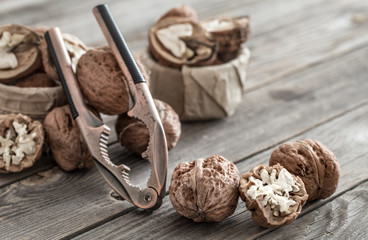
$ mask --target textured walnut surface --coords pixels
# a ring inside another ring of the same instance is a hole
[[[17,138],[20,137],[16,135],[15,130],[12,124],[15,121],[22,124],[26,124],[27,126],[26,130],[27,130],[29,134],[35,134],[34,140],[36,144],[35,151],[32,155],[25,155],[22,161],[18,165],[12,164],[10,166],[7,170],[6,165],[4,160],[2,156],[0,156],[0,172],[19,172],[34,165],[35,161],[39,159],[42,154],[42,149],[44,141],[44,132],[42,124],[38,121],[34,121],[29,117],[25,115],[19,114],[6,114],[4,115],[0,115],[0,136],[4,137],[7,131],[11,131],[14,135],[13,140],[17,146]]]
[[[332,195],[336,190],[338,185],[340,174],[340,166],[334,154],[321,143],[319,141],[306,139],[301,141],[286,143],[278,147],[272,154],[270,160],[270,166],[279,163],[283,166],[290,172],[302,179],[309,195],[309,200],[323,199]]]
[[[44,121],[44,127],[47,134],[48,144],[52,152],[53,157],[57,163],[63,170],[68,171],[92,167],[94,165],[91,154],[80,132],[78,125],[74,120],[70,112],[69,106],[66,106],[54,108],[46,117]]]
[[[265,169],[270,175],[273,169],[275,169],[277,173],[277,178],[279,173],[283,167],[279,165],[270,166],[264,165],[259,165],[252,169],[251,172],[245,173],[241,176],[240,180],[239,189],[241,199],[246,202],[246,206],[252,213],[252,218],[254,222],[261,226],[266,228],[282,226],[290,223],[296,219],[302,210],[302,206],[306,203],[308,196],[303,183],[299,177],[293,176],[299,188],[299,191],[294,191],[290,192],[290,199],[294,200],[296,203],[289,207],[289,213],[283,213],[281,212],[279,216],[275,216],[270,203],[263,205],[264,196],[259,196],[255,199],[253,199],[249,196],[247,192],[253,184],[250,180],[251,177],[258,179],[261,179],[260,174],[260,170]]]
[[[16,82],[14,85],[18,87],[53,87],[57,86],[56,82],[49,77],[46,73],[35,73],[27,77]]]
[[[238,188],[239,179],[237,167],[231,162],[219,155],[215,155],[204,159],[200,158],[192,162],[183,162],[176,167],[171,178],[171,183],[169,188],[170,198],[173,206],[178,213],[197,222],[221,222],[235,211],[237,204],[239,195]]]
[[[147,149],[149,140],[149,133],[148,129],[145,124],[137,119],[130,117],[125,113],[118,116],[115,127],[120,143],[131,151],[139,155]],[[164,129],[167,143],[168,151],[175,147],[180,137],[181,133],[181,124],[179,118],[177,114],[171,107],[171,106],[164,102],[156,99],[154,101],[156,107]]]

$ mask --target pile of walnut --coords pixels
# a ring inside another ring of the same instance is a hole
[[[54,87],[58,85],[56,70],[50,62],[46,42],[43,38],[43,35],[48,28],[30,28],[23,26],[11,24],[13,25],[0,26],[0,83],[3,84],[12,85],[20,87]],[[68,52],[72,59],[73,64],[75,65],[79,58],[88,48],[77,38],[69,34],[63,33],[63,37],[67,47]]]
[[[249,172],[242,175],[239,180],[238,171],[235,165],[221,156],[215,155],[205,159],[198,159],[191,163],[185,162],[178,165],[173,173],[169,190],[171,203],[178,213],[197,222],[221,222],[235,211],[239,195],[251,212],[253,221],[264,228],[277,227],[288,224],[295,220],[300,213],[304,204],[309,200],[323,199],[329,197],[336,191],[340,173],[340,167],[334,154],[319,142],[314,140],[303,140],[281,145],[271,154],[270,165],[258,165]]]
[[[83,42],[73,35],[62,33],[63,38],[81,89],[87,104],[93,114],[100,117],[99,113],[114,115],[119,115],[116,126],[120,142],[134,153],[141,154],[147,147],[149,139],[147,127],[138,120],[128,117],[126,113],[129,109],[129,92],[126,81],[109,47],[104,47],[89,49]],[[19,87],[52,87],[60,85],[57,73],[49,55],[47,44],[43,36],[48,28],[35,28],[31,29],[24,26],[12,25],[0,26],[0,84],[13,85]],[[16,117],[22,119],[22,124],[27,123],[27,125],[18,125],[18,120],[14,120],[14,115],[0,115],[0,169],[9,172],[16,172],[32,166],[41,155],[44,136],[41,122],[31,120],[29,117],[20,115]],[[75,121],[72,117],[68,105],[57,107],[48,113],[43,123],[46,134],[47,142],[55,160],[61,168],[67,171],[91,167],[93,163],[92,157]],[[175,146],[181,134],[181,125],[178,117],[174,110],[167,104],[161,101],[154,100],[164,126],[169,150]],[[149,78],[142,65],[137,62],[148,82]],[[42,129],[36,131],[35,125]]]
[[[76,73],[80,88],[82,93],[90,106],[102,113],[110,115],[119,115],[116,124],[116,131],[121,144],[134,153],[140,154],[146,150],[149,143],[149,135],[147,127],[139,120],[128,116],[130,96],[127,82],[115,59],[114,55],[109,47],[101,47],[88,50],[79,60]],[[177,114],[168,104],[158,100],[154,100],[157,109],[162,122],[166,137],[168,149],[172,149],[177,143],[181,134],[181,124]],[[149,84],[149,77],[142,65],[137,61],[138,67]]]
[[[248,17],[228,18],[219,18],[198,22],[197,14],[193,8],[186,5],[172,9],[160,18],[155,25],[150,28],[149,35],[149,48],[150,52],[157,62],[169,67],[180,68],[184,65],[193,66],[206,66],[224,63],[236,58],[240,50],[242,43],[247,41],[250,29]]]

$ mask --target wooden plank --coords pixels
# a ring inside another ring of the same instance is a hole
[[[73,20],[73,16],[81,19],[86,18],[87,20],[77,22],[86,26],[79,28],[91,30],[96,24],[89,11],[86,12],[82,9],[88,9],[93,7],[98,2],[87,2],[73,3],[73,8],[69,9],[70,4],[66,1],[61,2],[55,1],[46,3],[42,0],[32,3],[26,2],[27,8],[21,8],[19,4],[13,3],[7,3],[0,10],[0,23],[3,19],[17,23],[31,25],[42,25],[41,22],[47,22],[51,27],[53,21],[57,22],[66,19],[64,15],[71,15]],[[264,5],[271,5],[276,11],[273,17],[282,19],[277,24],[286,24],[285,18],[281,17],[287,14],[289,20],[300,16],[299,12],[303,9],[315,6],[318,1],[298,2],[293,0],[287,2],[263,1],[241,1],[241,3],[234,1],[230,3],[222,1],[211,1],[211,9],[205,6],[209,3],[194,2],[194,7],[198,9],[200,15],[206,18],[213,16],[229,15],[242,15],[240,9],[249,9],[246,11],[264,14],[255,17],[261,21],[254,23],[256,29],[269,30],[276,27],[273,20],[261,10]],[[47,169],[54,165],[52,159],[48,159],[44,156],[35,167],[17,174],[0,174],[0,187],[31,175],[41,170]],[[158,7],[154,8],[156,12],[147,14],[147,19],[140,19],[145,28],[144,33],[156,16],[170,8],[167,4],[163,4]],[[109,140],[110,143],[116,142],[117,138],[114,128],[114,123],[116,116],[103,115],[105,122],[109,125],[112,130]],[[134,23],[134,26],[128,26],[128,33],[131,31],[136,31],[143,28]],[[118,1],[111,4],[118,4],[112,9],[117,9],[121,8],[126,9],[125,5],[119,6],[124,2]],[[76,26],[75,22],[68,20],[67,23],[72,27]],[[138,34],[132,33],[134,39],[139,38],[144,39]],[[131,5],[134,8],[139,8],[142,4]],[[178,5],[178,2],[171,2],[172,6]],[[116,19],[125,19],[125,15]],[[284,8],[285,4],[287,4],[288,8]],[[28,11],[31,7],[34,11]],[[39,16],[35,20],[34,16]],[[79,36],[79,32],[74,34]],[[85,38],[90,39],[90,35]],[[124,13],[130,14],[128,11]]]
[[[222,223],[196,223],[177,214],[167,198],[161,209],[151,213],[135,210],[83,234],[75,239],[88,239],[92,237],[139,239],[197,239],[201,238],[212,239],[247,239],[264,235],[268,239],[277,236],[281,239],[299,239],[303,236],[308,236],[308,239],[315,237],[322,237],[321,234],[326,234],[330,237],[337,237],[331,227],[335,228],[340,226],[342,230],[348,228],[368,211],[363,211],[361,215],[355,215],[360,209],[364,209],[367,204],[367,195],[355,195],[353,190],[348,194],[343,194],[361,182],[368,180],[368,169],[360,166],[365,165],[368,154],[366,146],[368,136],[368,128],[365,123],[368,116],[368,104],[348,114],[295,137],[291,141],[307,138],[318,139],[335,152],[341,166],[341,174],[340,183],[336,192],[333,196],[325,200],[311,202],[304,207],[301,215],[296,222],[288,226],[277,229],[275,233],[257,226],[251,219],[251,214],[245,207],[245,203],[240,200],[236,212]],[[255,166],[261,164],[267,164],[269,157],[274,149],[270,149],[255,156],[238,163],[237,165],[241,172],[246,172]],[[339,207],[339,203],[348,196],[350,198],[356,198],[356,202],[344,201],[343,208],[335,211],[331,217],[325,217],[325,213],[331,206]],[[368,226],[368,221],[362,221],[360,225],[353,228],[354,232],[358,237]],[[359,192],[368,187],[366,182],[362,187],[358,186]],[[344,220],[339,219],[340,214],[344,216]],[[342,231],[335,233],[341,235]],[[310,236],[311,231],[315,234]],[[365,204],[358,205],[364,201]],[[316,228],[321,230],[315,232]]]
[[[343,57],[317,66],[284,79],[283,84],[275,83],[246,95],[245,100],[234,116],[223,120],[184,124],[182,138],[177,147],[170,152],[170,160],[168,174],[169,179],[174,168],[179,162],[189,161],[217,153],[221,154],[233,161],[239,161],[275,144],[298,134],[367,102],[368,83],[366,79],[367,66],[366,59],[368,48],[364,48]],[[0,189],[0,209],[2,220],[0,226],[0,230],[4,236],[14,238],[22,236],[25,232],[29,238],[59,238],[79,233],[100,225],[117,217],[132,209],[130,204],[126,202],[118,202],[109,196],[110,189],[98,174],[95,168],[91,170],[75,173],[65,173],[60,171],[50,174],[45,173],[44,181],[38,181],[33,185],[34,180],[30,178],[10,185]],[[128,164],[132,169],[132,183],[143,184],[149,174],[150,168],[148,163],[140,160],[122,149],[116,145],[110,148],[112,159]],[[11,228],[17,222],[18,229]],[[357,129],[363,129],[360,123]],[[39,221],[33,221],[37,215]],[[338,72],[332,71],[337,68]]]
[[[330,202],[312,212],[308,213],[300,219],[297,219],[293,225],[286,226],[285,228],[279,228],[258,239],[300,239],[300,236],[304,236],[304,239],[367,239],[368,215],[368,182],[365,182],[350,191],[347,192]]]

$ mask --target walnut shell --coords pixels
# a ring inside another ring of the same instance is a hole
[[[10,135],[10,139],[16,144],[12,144],[12,147],[18,147],[20,137],[12,123],[16,120],[18,123],[27,125],[26,129],[29,135],[33,134],[35,135],[33,139],[35,143],[34,152],[29,155],[25,153],[25,155],[19,164],[14,164],[13,160],[9,163],[8,167],[3,154],[4,154],[3,149],[0,153],[0,172],[19,172],[34,165],[35,161],[39,159],[42,154],[42,149],[44,141],[44,131],[41,122],[37,121],[33,121],[30,117],[20,114],[7,114],[3,115],[0,115],[0,138],[5,138],[9,130]],[[14,156],[14,150],[11,150],[11,156]],[[1,142],[0,141],[0,146],[4,147]]]
[[[13,24],[11,25],[0,26],[0,38],[5,31],[6,31],[12,34],[20,34],[25,35],[24,39],[10,51],[15,54],[18,62],[18,66],[13,69],[0,69],[0,83],[10,84],[14,79],[22,78],[30,74],[41,67],[41,54],[39,50],[40,40],[39,36],[35,32],[28,28],[23,26]]]
[[[18,87],[56,87],[57,85],[54,80],[53,80],[45,73],[35,73],[23,79],[18,80],[14,85]]]
[[[241,47],[241,44],[247,41],[249,37],[250,31],[249,19],[247,15],[243,17],[229,18],[221,18],[213,19],[201,22],[201,26],[213,35],[216,39],[219,44],[218,57],[222,62],[226,62],[236,58]]]
[[[215,61],[218,48],[218,44],[213,36],[205,30],[197,23],[190,20],[190,19],[178,17],[166,17],[150,28],[149,33],[149,50],[153,57],[162,65],[175,68],[181,68],[182,65],[196,66],[212,65]],[[191,51],[194,54],[191,56],[177,57],[164,46],[157,36],[157,31],[173,26],[181,24],[190,24],[192,27],[192,35],[178,38],[185,43],[186,49]]]
[[[272,154],[269,163],[272,165],[278,163],[285,167],[290,172],[295,175],[300,177],[303,181],[306,189],[309,195],[309,200],[324,199],[332,195],[336,190],[338,185],[340,173],[340,166],[334,154],[321,143],[319,141],[306,139],[300,141],[285,143],[278,147]]]
[[[229,216],[233,214],[237,206],[239,195],[238,189],[239,179],[239,173],[237,167],[231,162],[219,155],[215,155],[204,159],[200,158],[192,162],[185,162],[178,165],[173,172],[169,189],[170,199],[175,210],[180,214],[197,222],[221,222]]]
[[[67,51],[71,59],[71,63],[74,70],[75,72],[77,64],[80,58],[88,49],[88,47],[79,39],[76,36],[66,33],[63,32],[62,35]],[[52,80],[58,81],[59,79],[57,72],[50,55],[49,56],[49,52],[46,40],[44,37],[41,44],[42,62],[44,70]],[[49,29],[45,28],[39,28],[35,30],[37,30],[38,34],[41,34],[43,30],[45,32]]]
[[[175,7],[171,9],[159,18],[157,21],[158,22],[168,17],[179,17],[188,19],[194,22],[198,22],[198,18],[197,13],[195,9],[188,5],[180,5],[182,6]]]
[[[275,209],[271,209],[271,202],[267,201],[265,206],[264,203],[265,195],[260,195],[253,199],[249,194],[248,190],[254,185],[256,185],[251,178],[252,177],[262,181],[261,174],[260,174],[262,169],[266,170],[270,175],[274,169],[276,172],[276,178],[279,178],[280,171],[284,168],[278,164],[271,167],[266,165],[260,165],[252,169],[250,173],[245,173],[241,176],[239,186],[239,190],[241,199],[246,202],[246,206],[252,213],[252,218],[254,222],[261,226],[265,228],[276,227],[284,225],[289,224],[297,218],[301,211],[302,207],[305,203],[308,197],[306,190],[302,181],[299,177],[292,175],[291,176],[295,181],[296,185],[299,187],[298,191],[294,190],[289,192],[289,198],[296,202],[288,208],[289,213],[285,212],[278,212],[278,214],[274,214]]]
[[[66,106],[54,108],[46,117],[44,121],[44,127],[47,134],[48,142],[50,148],[54,158],[58,165],[65,171],[71,171],[79,169],[94,167],[92,156],[85,142],[77,124],[72,117],[69,106]]]
[[[80,59],[78,64],[76,73],[79,85],[84,96],[88,103],[101,113],[112,115],[118,115],[127,112],[129,107],[129,91],[127,83],[119,66],[110,48],[108,47],[102,47],[88,50]],[[149,77],[144,68],[137,60],[136,62],[147,82],[149,82]]]
[[[149,133],[147,128],[145,124],[137,119],[130,117],[125,113],[119,116],[116,122],[116,130],[118,137],[120,143],[128,149],[136,154],[140,155],[147,149],[149,140]],[[155,104],[164,128],[167,143],[168,151],[175,147],[180,137],[181,133],[181,124],[177,113],[173,110],[171,106],[164,102],[156,99],[154,99]]]

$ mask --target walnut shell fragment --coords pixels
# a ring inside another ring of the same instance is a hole
[[[81,134],[78,126],[71,114],[69,107],[66,104],[66,106],[54,108],[46,117],[44,121],[44,126],[48,139],[48,143],[54,158],[58,165],[65,171],[71,171],[90,167],[94,166],[92,156]]]
[[[35,32],[28,28],[23,26],[11,24],[13,25],[0,26],[0,83],[10,84],[14,79],[25,77],[36,70],[41,67],[41,53],[39,52],[40,38]]]
[[[306,139],[300,141],[285,143],[278,147],[272,154],[270,160],[270,165],[276,164],[278,163],[285,167],[289,172],[301,178],[309,195],[309,200],[324,199],[332,195],[336,190],[338,185],[340,174],[340,166],[334,154],[321,143],[315,140]]]
[[[194,22],[197,22],[198,20],[197,11],[196,13],[195,9],[188,5],[180,5],[182,6],[175,7],[171,9],[159,18],[157,21],[158,22],[166,18],[171,17],[176,17],[185,18]]]
[[[65,46],[70,57],[72,66],[74,71],[76,71],[77,64],[82,55],[88,50],[88,47],[79,39],[75,36],[67,33],[62,32],[62,36],[64,40]],[[45,71],[49,76],[51,79],[55,80],[59,80],[59,78],[55,67],[49,54],[47,43],[45,39],[43,38],[41,45],[42,59],[43,66]],[[46,28],[39,28],[37,30],[39,34],[43,32],[41,31],[47,30]]]
[[[246,206],[252,213],[252,218],[255,223],[265,228],[276,227],[289,224],[297,218],[301,211],[308,197],[304,184],[300,178],[291,174],[284,168],[278,164],[271,167],[266,165],[260,165],[252,169],[251,172],[243,174],[240,179],[239,188],[241,199],[246,202]]]
[[[120,143],[128,149],[136,154],[140,155],[147,149],[149,141],[149,133],[147,128],[145,124],[137,119],[130,117],[125,113],[119,116],[116,122],[116,130],[118,137]],[[178,116],[176,112],[172,109],[170,105],[162,101],[154,99],[155,105],[159,114],[160,118],[162,122],[166,137],[168,150],[170,150],[175,147],[180,137],[181,133],[181,124]]]
[[[30,117],[20,114],[7,114],[3,115],[0,115],[0,172],[19,172],[34,165],[35,162],[41,157],[44,140],[44,131],[41,122],[37,121],[33,121]]]
[[[204,159],[200,158],[192,162],[183,162],[176,167],[173,173],[169,189],[170,199],[175,210],[180,214],[197,222],[221,222],[229,216],[233,214],[237,206],[239,195],[238,189],[239,179],[237,167],[231,162],[219,155],[215,155]]]
[[[56,82],[49,77],[48,76],[47,74],[43,73],[35,73],[23,79],[18,80],[14,85],[18,87],[25,87],[23,88],[32,87],[55,87],[57,86]]]
[[[154,58],[160,63],[165,66],[177,68],[181,68],[182,65],[197,66],[210,65],[215,62],[218,46],[215,38],[210,33],[206,31],[197,23],[186,18],[176,17],[166,17],[150,28],[149,33],[149,49]]]
[[[88,103],[98,111],[105,114],[116,115],[127,112],[129,107],[129,91],[127,83],[123,74],[110,48],[108,47],[99,47],[101,48],[90,49],[81,57],[78,64],[76,73],[79,85],[84,96]],[[137,64],[147,82],[149,81],[149,77],[142,65],[137,60]]]
[[[204,21],[200,23],[202,27],[212,34],[215,37],[219,44],[218,57],[221,61],[226,62],[235,58],[238,54],[241,44],[247,41],[249,37],[250,29],[249,19],[246,15],[245,17],[227,18],[220,18]]]

